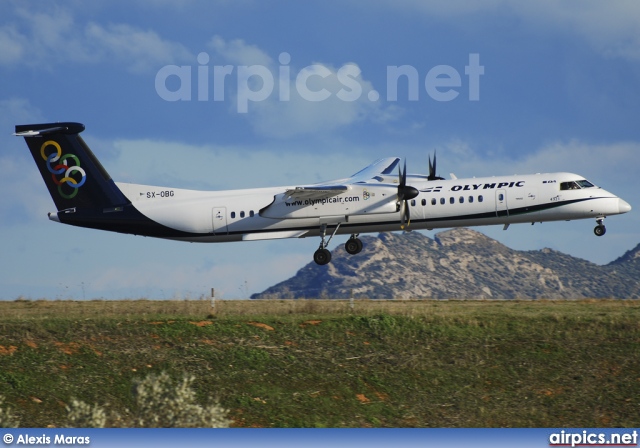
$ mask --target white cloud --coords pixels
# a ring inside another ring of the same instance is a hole
[[[569,32],[588,42],[594,49],[605,56],[636,60],[640,59],[640,3],[635,0],[623,0],[612,2],[604,2],[596,0],[567,1],[543,0],[532,2],[524,2],[516,0],[491,0],[480,2],[471,2],[464,0],[438,0],[427,2],[420,0],[378,0],[378,4],[385,8],[402,9],[413,12],[417,11],[428,16],[446,19],[476,15],[493,16],[514,16],[524,24],[539,33],[547,33],[551,30],[558,32]]]
[[[560,30],[567,30],[577,35],[588,42],[599,52],[606,56],[635,60],[640,59],[640,3],[634,0],[610,2],[602,2],[595,0],[567,2],[557,2],[550,0],[535,2],[518,2],[514,7],[514,12],[526,20],[531,20],[535,24],[548,23]]]
[[[615,184],[637,183],[637,166],[640,166],[640,143],[631,141],[594,144],[575,139],[568,141],[560,141],[552,142],[519,158],[513,158],[499,151],[488,157],[480,157],[480,152],[467,142],[456,140],[448,142],[438,154],[438,167],[446,166],[455,171],[460,177],[533,173],[540,172],[573,172],[584,176],[596,183],[611,183]]]
[[[25,52],[25,48],[28,47],[28,42],[26,38],[18,32],[14,25],[11,25],[0,27],[0,65],[8,65],[13,64],[19,61],[23,58]]]
[[[408,158],[409,173],[427,173],[427,154],[423,146],[382,142],[375,146],[337,139],[308,142],[303,153],[295,143],[269,142],[259,145],[194,145],[178,141],[162,141],[150,139],[102,141],[86,135],[85,139],[93,149],[115,180],[119,181],[201,189],[228,189],[310,184],[349,176],[380,157],[397,156]],[[576,140],[551,142],[520,157],[514,157],[502,151],[487,152],[464,140],[454,139],[436,146],[439,176],[447,177],[451,171],[459,177],[471,177],[565,171],[577,173],[613,192],[637,186],[637,168],[640,164],[640,143],[631,141],[597,144]]]
[[[55,206],[50,196],[39,172],[31,157],[24,141],[20,141],[16,138],[17,145],[11,146],[22,146],[16,149],[24,152],[18,156],[4,155],[0,156],[0,164],[3,168],[4,174],[0,186],[4,194],[0,195],[0,213],[3,217],[4,223],[21,223],[31,220],[39,220],[46,219],[48,212],[55,211]]]
[[[119,297],[146,297],[154,299],[196,299],[203,296],[208,298],[211,288],[215,288],[217,298],[222,299],[249,298],[250,294],[261,291],[278,282],[293,276],[298,269],[311,260],[311,254],[283,254],[278,257],[278,263],[271,263],[267,260],[274,255],[267,254],[253,243],[245,243],[241,251],[248,256],[244,260],[228,259],[228,248],[208,248],[211,252],[219,255],[219,262],[211,264],[200,258],[201,264],[182,263],[178,264],[168,264],[161,261],[150,262],[144,260],[137,266],[126,266],[112,265],[86,275],[88,279],[83,285],[88,298],[109,296],[115,294]],[[177,254],[202,253],[204,248],[193,251],[178,249]],[[264,269],[266,263],[270,264],[268,269]],[[169,241],[160,244],[171,244]]]
[[[109,161],[104,163],[105,167],[116,181],[209,190],[263,187],[282,185],[307,184],[349,176],[372,162],[373,158],[359,152],[345,153],[337,149],[331,152],[322,152],[321,158],[310,151],[301,152],[293,148],[280,145],[250,146],[191,145],[185,143],[148,140],[118,140],[112,143],[102,142],[101,148],[95,145],[92,138],[86,137],[87,141],[99,158],[107,148],[115,148]]]
[[[21,124],[27,124],[37,122],[43,120],[43,116],[41,112],[37,107],[33,106],[29,100],[21,97],[11,97],[13,98],[0,99],[0,129],[13,132],[14,125]]]
[[[19,31],[14,32],[14,37],[18,44],[22,43],[24,47],[22,54],[23,58],[18,62],[30,65],[40,65],[45,61],[50,63],[54,56],[65,61],[82,61],[95,60],[95,56],[89,47],[89,43],[77,31],[80,27],[75,21],[73,16],[68,10],[58,7],[51,7],[46,12],[41,10],[36,11],[20,8],[15,9],[15,24]]]
[[[348,126],[360,121],[371,120],[384,120],[384,110],[378,101],[370,101],[368,94],[374,91],[371,82],[364,80],[360,74],[360,70],[356,64],[345,64],[340,69],[327,64],[316,63],[300,71],[304,77],[309,76],[305,83],[296,73],[288,83],[290,97],[286,102],[279,99],[280,91],[275,92],[268,100],[249,105],[255,109],[252,118],[253,127],[263,135],[278,137],[287,137],[300,134],[324,133]],[[340,79],[339,73],[347,66],[359,75]],[[341,99],[341,95],[349,100]],[[379,95],[376,91],[373,95]]]
[[[117,63],[134,72],[143,72],[162,64],[169,64],[193,59],[192,55],[183,45],[164,39],[152,30],[144,30],[125,24],[111,24],[104,26],[95,22],[79,23],[70,11],[59,7],[50,7],[45,11],[31,11],[18,6],[13,13],[15,23],[0,27],[0,64],[10,66],[21,64],[32,66],[42,66],[52,70],[51,62]]]
[[[5,148],[0,155],[0,165],[4,173],[0,181],[0,189],[5,193],[0,196],[0,213],[4,218],[4,222],[23,222],[27,219],[39,219],[46,218],[46,213],[55,208],[49,196],[36,166],[23,139],[11,135],[16,124],[25,124],[43,121],[42,113],[27,100],[23,98],[0,99],[0,147]]]
[[[362,121],[384,122],[392,120],[399,115],[398,106],[391,107],[383,106],[371,82],[365,79],[356,63],[346,63],[337,68],[331,64],[315,62],[303,67],[291,63],[292,56],[287,53],[279,54],[277,63],[266,53],[254,45],[250,45],[239,39],[228,42],[216,35],[210,42],[210,46],[222,60],[244,66],[260,66],[261,70],[257,69],[241,72],[250,76],[244,79],[238,67],[234,67],[233,77],[236,81],[232,111],[244,114],[258,134],[272,137],[285,138],[299,135],[325,133]]]
[[[266,53],[254,45],[247,44],[243,39],[237,39],[226,41],[221,37],[216,35],[209,42],[208,46],[214,50],[217,54],[230,63],[238,65],[261,65],[269,67],[273,64],[272,58]]]
[[[89,23],[85,29],[85,35],[89,41],[98,51],[103,53],[103,60],[113,59],[124,62],[133,72],[143,72],[152,68],[156,68],[161,64],[168,64],[193,59],[192,55],[183,45],[163,39],[155,32],[150,30],[144,31],[125,24],[114,24],[104,27],[95,23]]]

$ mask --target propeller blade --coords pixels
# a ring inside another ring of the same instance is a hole
[[[436,151],[434,150],[433,164],[431,161],[431,157],[429,155],[429,174],[427,179],[430,181],[437,180],[444,180],[444,178],[437,176],[436,159]]]
[[[407,201],[402,201],[400,208],[401,218],[401,229],[403,230],[410,225],[410,207]]]
[[[404,170],[400,165],[399,168],[399,174],[398,187],[399,195],[406,185],[406,158],[404,164]]]
[[[410,210],[409,203],[408,205],[405,201],[405,209],[404,218],[405,218],[407,222],[407,226],[411,225],[410,224]]]
[[[406,185],[406,179],[407,173],[406,162],[406,158],[404,161],[404,168],[402,172],[402,175],[401,184],[404,188]]]
[[[434,163],[432,164],[430,155],[428,156],[429,168],[429,175],[428,179],[433,179],[431,178],[435,177],[436,170],[435,169],[435,152],[434,154]]]
[[[401,166],[398,167],[399,171],[398,188],[397,187],[398,193],[398,201],[401,201],[400,202],[404,200],[404,190],[406,179],[406,172],[404,171],[403,170]],[[405,171],[406,169],[406,159],[405,161]]]
[[[398,202],[399,210],[401,214],[401,229],[405,229],[405,223],[409,226],[410,220],[410,207],[407,201],[413,199],[419,195],[419,191],[414,187],[406,185],[407,174],[406,163],[406,158],[404,164],[404,168],[399,168]]]
[[[399,202],[413,199],[419,195],[419,191],[414,187],[406,185],[407,174],[406,165],[406,161],[405,159],[404,168],[399,167],[399,184],[397,189],[398,191],[398,200]]]

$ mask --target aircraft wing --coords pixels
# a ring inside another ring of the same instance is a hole
[[[348,186],[344,185],[324,185],[320,186],[297,187],[293,189],[286,190],[285,194],[285,198],[304,199],[317,199],[326,198],[338,195],[348,190]]]
[[[350,189],[349,185],[357,183],[361,184],[373,181],[378,182],[382,182],[382,175],[391,175],[398,165],[400,158],[394,157],[380,159],[348,178],[316,185],[296,187],[285,191],[285,199],[321,199],[336,196]]]
[[[401,159],[397,157],[393,157],[389,158],[383,158],[378,160],[345,180],[346,183],[366,183],[373,180],[378,182],[382,182],[382,178],[376,179],[382,175],[392,175],[396,169]]]

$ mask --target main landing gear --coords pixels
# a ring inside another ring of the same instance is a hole
[[[314,254],[314,260],[316,264],[320,265],[324,265],[328,264],[331,260],[331,252],[326,248],[329,243],[339,228],[341,224],[338,224],[331,235],[328,240],[325,240],[326,234],[327,224],[322,224],[321,229],[321,241],[320,246]]]
[[[314,260],[316,264],[320,265],[324,265],[328,264],[331,260],[331,253],[328,249],[320,247],[314,254]]]
[[[357,254],[362,251],[363,245],[362,241],[358,238],[358,234],[352,234],[348,241],[345,244],[345,249],[349,254],[353,255]]]
[[[326,239],[326,231],[327,225],[323,224],[321,228],[321,240],[320,247],[314,252],[314,262],[319,265],[327,265],[331,260],[331,252],[326,248],[340,226],[340,224],[338,224],[328,239]],[[348,241],[345,244],[345,250],[350,254],[354,255],[362,251],[363,245],[362,241],[358,238],[359,234],[352,234]]]
[[[596,221],[598,225],[594,228],[594,232],[596,236],[603,236],[606,232],[606,228],[604,224],[603,225],[604,217],[600,217],[596,219]]]

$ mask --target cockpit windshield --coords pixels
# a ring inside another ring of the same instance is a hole
[[[565,182],[560,183],[560,190],[572,190],[595,187],[592,183],[586,180],[582,179],[583,180],[580,180]]]
[[[582,188],[588,188],[595,187],[595,185],[590,182],[586,180],[579,180],[575,182]]]

